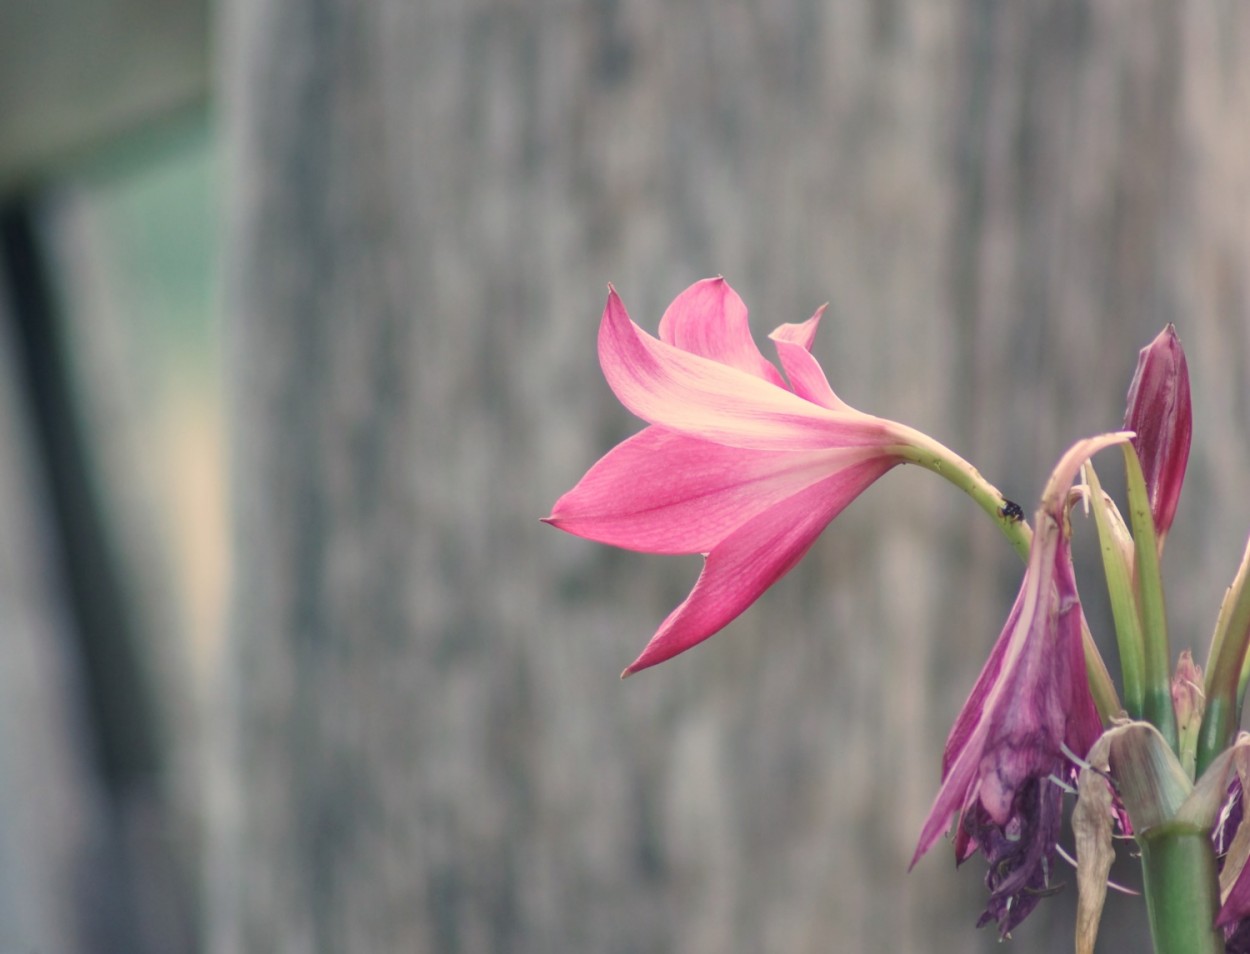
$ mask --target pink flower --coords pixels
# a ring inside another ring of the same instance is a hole
[[[803,323],[782,325],[771,334],[785,377],[763,357],[751,338],[744,303],[722,278],[699,281],[678,296],[661,318],[658,340],[635,325],[611,287],[599,331],[599,357],[607,382],[625,407],[652,425],[608,452],[555,506],[546,521],[566,531],[596,541],[643,552],[706,555],[705,565],[690,595],[667,618],[623,676],[650,667],[688,649],[725,627],[802,558],[822,530],[862,491],[901,460],[894,449],[908,442],[908,428],[854,410],[835,396],[810,349],[822,311]]]
[[[1139,355],[1138,364],[1128,395],[1124,429],[1134,431],[1133,445],[1139,457],[1150,496],[1152,513],[1160,548],[1174,518],[1189,455],[1192,426],[1191,394],[1186,359],[1174,327],[1170,323]]]
[[[1081,442],[1065,454],[1050,481],[1038,514],[1024,579],[1006,623],[947,740],[943,761],[943,782],[919,838],[912,866],[949,830],[954,813],[960,816],[955,838],[956,859],[960,864],[980,848],[990,865],[987,881],[991,898],[978,926],[995,919],[1004,938],[1036,905],[1049,888],[1049,873],[1063,816],[1062,789],[1051,780],[1071,776],[1074,767],[1064,749],[1084,757],[1102,730],[1088,685],[1081,634],[1082,613],[1074,577],[1066,521],[1067,495],[1078,468],[1096,450],[1126,438],[1118,434]]]

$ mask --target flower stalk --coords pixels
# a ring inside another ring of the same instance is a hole
[[[1166,822],[1135,838],[1141,852],[1144,893],[1155,954],[1225,954],[1223,932],[1214,925],[1219,906],[1219,889],[1216,861],[1209,830],[1184,822]]]
[[[1019,506],[1006,499],[996,487],[982,476],[976,468],[953,451],[927,435],[910,428],[905,428],[907,440],[892,449],[903,461],[914,464],[942,477],[962,491],[978,505],[999,529],[1020,557],[1027,561],[1032,539],[1032,531]]]

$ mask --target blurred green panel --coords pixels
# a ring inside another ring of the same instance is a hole
[[[0,3],[0,193],[45,177],[64,162],[94,146],[205,99],[208,83],[208,0],[6,0]]]
[[[137,611],[146,634],[164,633],[152,651],[181,657],[159,661],[163,685],[189,679],[187,653],[214,643],[224,563],[219,320],[216,305],[218,177],[215,132],[205,109],[119,139],[68,166],[41,193],[43,229],[57,289],[72,378],[106,508],[132,571]],[[175,647],[168,633],[181,634]]]
[[[62,182],[62,188],[78,202],[88,205],[96,239],[107,252],[105,258],[118,286],[125,290],[127,334],[179,363],[213,351],[211,326],[215,270],[217,217],[215,157],[212,128],[203,111],[143,135],[128,137],[97,153],[87,162],[76,164]]]

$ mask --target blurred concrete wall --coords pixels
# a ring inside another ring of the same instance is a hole
[[[693,279],[721,272],[744,294],[760,333],[832,302],[816,351],[846,401],[929,431],[966,455],[1026,510],[1068,442],[1118,425],[1137,349],[1173,320],[1190,354],[1198,418],[1191,479],[1167,556],[1177,648],[1204,643],[1250,525],[1247,367],[1250,357],[1250,13],[1233,4],[1020,2],[509,0],[238,0],[226,3],[219,44],[221,111],[228,154],[227,309],[232,388],[235,595],[228,667],[220,697],[223,782],[216,794],[209,917],[212,951],[957,952],[996,946],[994,935],[973,930],[982,895],[979,861],[957,875],[940,849],[908,876],[906,866],[938,779],[940,744],[1004,617],[1021,568],[972,508],[920,472],[896,471],[845,514],[797,571],[724,633],[683,658],[620,685],[616,675],[694,579],[698,562],[621,554],[539,526],[553,499],[635,423],[614,404],[596,369],[593,336],[609,279],[644,327]],[[1069,950],[1071,889],[1018,930],[1016,951]],[[1112,900],[1106,950],[1141,948],[1139,902]]]

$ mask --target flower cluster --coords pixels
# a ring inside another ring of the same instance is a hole
[[[951,831],[958,863],[980,852],[988,862],[988,904],[979,924],[994,922],[1005,937],[1049,894],[1064,817],[1064,793],[1079,779],[1083,811],[1072,816],[1079,843],[1096,856],[1082,859],[1077,951],[1093,951],[1114,821],[1142,844],[1156,951],[1216,949],[1250,950],[1250,830],[1239,824],[1250,775],[1250,738],[1233,744],[1250,670],[1250,549],[1221,611],[1205,678],[1186,652],[1172,674],[1158,561],[1175,514],[1189,454],[1192,417],[1188,371],[1180,342],[1170,325],[1142,351],[1129,392],[1123,430],[1077,441],[1058,461],[1031,522],[955,453],[905,425],[860,412],[838,399],[810,350],[822,312],[771,333],[780,366],[767,361],[751,339],[745,305],[722,278],[698,281],[668,306],[655,338],[631,321],[615,290],[610,289],[597,340],[603,373],[620,402],[649,425],[600,459],[554,506],[546,522],[582,537],[642,552],[704,555],[703,570],[688,597],[666,617],[624,676],[669,659],[723,629],[800,560],[821,532],[866,488],[899,463],[914,463],[941,475],[966,492],[998,525],[1027,562],[1011,612],[946,741],[939,789],[916,846],[912,866]],[[1069,509],[1080,498],[1095,511],[1121,658],[1123,706],[1088,633],[1073,568]],[[1090,458],[1117,445],[1124,453],[1129,501],[1127,524],[1097,481]],[[1177,861],[1155,864],[1151,858],[1183,854],[1146,847],[1197,837],[1196,865],[1223,870],[1219,892]]]

